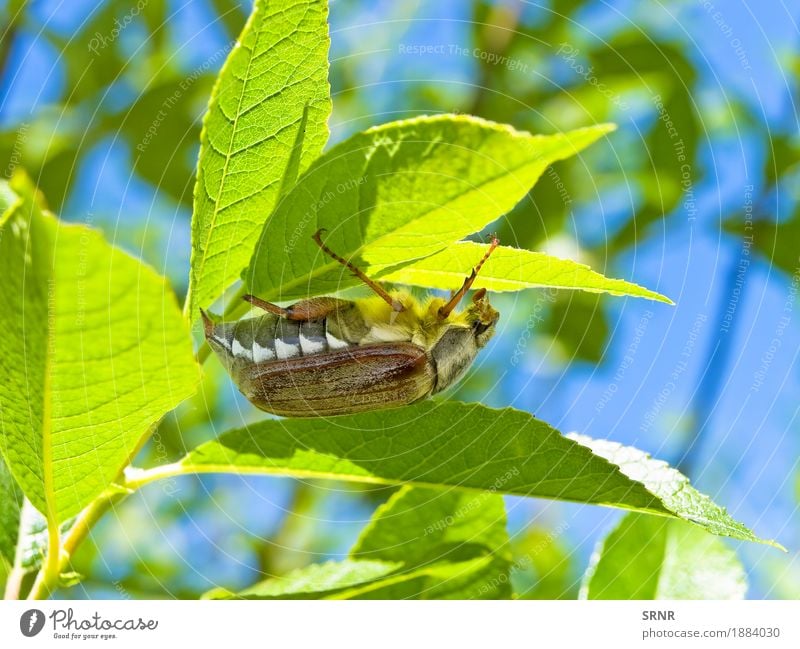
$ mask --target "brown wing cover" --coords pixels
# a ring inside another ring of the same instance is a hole
[[[408,404],[430,395],[435,385],[435,373],[433,365],[422,348],[411,343],[391,343],[359,346],[320,354],[251,365],[243,369],[234,378],[244,395],[260,409],[282,416],[297,417],[326,416],[359,412]]]

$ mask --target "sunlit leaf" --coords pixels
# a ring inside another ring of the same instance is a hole
[[[322,0],[303,2],[257,0],[252,14],[221,72],[211,98],[202,133],[192,226],[192,258],[187,312],[193,320],[199,317],[198,307],[208,307],[238,277],[250,258],[263,223],[268,218],[280,196],[319,154],[328,137],[327,120],[331,107],[328,82],[328,54],[327,3]]]
[[[577,435],[565,436],[527,413],[508,408],[497,410],[478,404],[426,401],[408,407],[325,419],[266,420],[245,428],[231,431],[191,451],[179,464],[161,469],[166,477],[176,472],[263,474],[329,478],[384,484],[410,483],[422,486],[456,487],[633,509],[688,520],[716,534],[752,541],[761,541],[749,529],[729,516],[725,510],[691,487],[687,478],[667,465],[634,448]],[[128,475],[129,485],[137,486],[137,471]],[[156,479],[158,471],[144,479]]]
[[[734,552],[719,539],[693,526],[677,521],[632,513],[624,517],[620,523],[599,545],[593,556],[581,590],[582,599],[744,599],[747,585],[744,569]]]
[[[545,287],[576,289],[592,292],[605,292],[615,295],[630,295],[671,303],[667,298],[635,284],[623,280],[607,278],[584,265],[568,259],[561,259],[547,254],[503,246],[498,246],[485,263],[473,284],[473,288],[485,288],[491,291],[516,291],[528,288]],[[383,280],[439,289],[457,289],[485,253],[489,245],[470,242],[460,242],[401,269],[378,277]]]
[[[285,300],[338,291],[359,282],[350,272],[320,250],[311,237],[319,228],[327,228],[326,242],[338,255],[352,259],[370,275],[428,256],[480,230],[510,210],[524,196],[551,162],[572,156],[614,128],[605,124],[548,136],[536,136],[470,116],[440,115],[389,123],[358,134],[329,150],[316,161],[282,202],[264,228],[245,278],[251,291],[267,299]]]
[[[11,186],[21,198],[2,215],[0,238],[0,297],[7,308],[0,310],[0,326],[4,331],[0,361],[4,381],[0,385],[0,416],[2,420],[0,451],[29,501],[51,521],[64,522],[106,488],[140,446],[153,424],[194,391],[199,377],[185,323],[163,278],[135,259],[108,245],[97,231],[83,226],[63,224],[42,210],[28,180],[16,175]]]
[[[7,567],[14,563],[19,529],[22,501],[22,493],[1,456],[0,459],[0,562],[4,562]]]
[[[449,575],[447,580],[439,581],[434,577],[420,578],[415,584],[407,581],[394,592],[383,591],[385,597],[457,598],[461,599],[509,597],[510,593],[509,569],[511,561],[504,503],[500,496],[487,492],[478,493],[459,490],[445,490],[406,486],[378,509],[351,551],[351,558],[373,559],[404,562],[406,566],[421,566],[444,562],[459,562],[485,556],[491,559],[485,563],[475,563],[475,571],[459,576]]]

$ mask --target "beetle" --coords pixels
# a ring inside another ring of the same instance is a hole
[[[424,399],[455,384],[472,364],[478,352],[492,338],[500,314],[490,305],[485,288],[475,292],[470,305],[460,313],[453,313],[498,243],[495,237],[486,253],[450,299],[431,297],[423,304],[403,290],[390,293],[350,262],[333,252],[322,240],[322,229],[312,236],[321,250],[351,271],[373,291],[373,296],[347,301],[333,297],[314,297],[283,308],[252,295],[245,295],[244,300],[266,312],[262,315],[231,322],[216,322],[201,309],[206,339],[244,396],[261,410],[288,417],[306,417],[340,415],[400,406]]]

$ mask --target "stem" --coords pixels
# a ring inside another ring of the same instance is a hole
[[[19,520],[17,532],[17,540],[14,553],[14,560],[12,568],[7,578],[4,595],[4,599],[9,600],[18,600],[22,595],[22,588],[26,573],[22,563],[22,551],[23,537],[28,527],[28,520],[33,507],[29,500],[23,496],[22,502],[19,506]]]
[[[306,515],[314,505],[316,493],[308,482],[304,480],[296,480],[291,500],[287,505],[277,531],[272,535],[272,539],[265,544],[260,553],[260,571],[267,577],[277,574],[283,574],[294,568],[301,567],[304,563],[301,556],[305,553],[306,542],[298,548],[297,538],[302,535],[303,529],[307,522]],[[280,561],[281,551],[289,550],[288,564],[285,556]],[[296,560],[299,555],[300,563]]]
[[[19,600],[23,580],[26,572],[19,565],[14,565],[8,575],[5,588],[4,597],[5,600]]]
[[[28,599],[43,599],[47,597],[57,588],[60,575],[67,567],[76,550],[88,535],[91,529],[109,508],[128,494],[117,490],[106,492],[97,498],[79,514],[73,526],[66,535],[59,551],[48,550],[48,567],[40,571],[31,589]]]
[[[197,473],[197,469],[188,469],[179,463],[174,463],[162,465],[149,469],[141,469],[133,467],[129,467],[125,473],[125,487],[131,491],[135,491],[148,484],[159,480],[186,475],[192,475]]]
[[[47,589],[45,596],[50,595],[50,589],[57,585],[59,576],[61,572],[61,547],[59,529],[58,523],[54,519],[48,518],[47,523],[48,547],[44,565],[38,576],[31,591],[31,595],[36,591],[37,585],[41,580],[40,586]]]

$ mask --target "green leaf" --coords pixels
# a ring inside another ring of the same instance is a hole
[[[14,563],[20,522],[20,516],[23,500],[22,493],[2,458],[0,456],[0,561],[10,566]]]
[[[597,293],[604,292],[614,295],[627,295],[646,298],[672,304],[669,299],[657,293],[632,283],[617,279],[610,279],[575,261],[557,258],[544,253],[499,246],[485,263],[473,284],[473,288],[485,288],[491,292],[517,291],[529,288],[544,287],[575,289]],[[381,280],[438,289],[458,289],[475,266],[488,250],[489,245],[470,242],[460,242],[403,268],[377,276]]]
[[[400,598],[405,587],[410,594],[416,592],[418,583],[427,579],[444,582],[470,576],[490,561],[491,557],[482,557],[477,559],[455,563],[444,562],[409,570],[398,568],[398,564],[377,561],[347,560],[322,564],[315,564],[293,571],[284,577],[271,578],[237,593],[220,588],[210,591],[203,596],[207,599],[379,599]]]
[[[187,329],[172,293],[161,276],[135,259],[108,245],[97,231],[84,226],[61,223],[40,208],[37,197],[27,178],[15,175],[11,187],[20,198],[0,219],[0,300],[7,306],[0,311],[0,327],[5,333],[0,345],[0,421],[2,425],[0,451],[27,498],[51,522],[64,522],[106,488],[128,462],[159,418],[193,393],[200,378]]]
[[[699,492],[692,487],[688,478],[665,462],[651,458],[648,454],[638,449],[607,440],[596,440],[583,435],[572,433],[567,436],[618,467],[631,479],[642,485],[651,493],[656,494],[665,509],[679,518],[696,524],[714,534],[750,541],[764,542],[783,549],[780,545],[772,541],[765,541],[757,537],[746,527],[731,517],[724,508],[717,505],[707,496]]]
[[[607,123],[551,136],[537,136],[470,116],[441,115],[394,122],[366,130],[332,148],[312,164],[265,225],[245,278],[250,290],[267,299],[285,300],[335,292],[359,282],[349,272],[319,249],[311,237],[320,228],[327,228],[326,242],[337,254],[352,260],[370,275],[429,256],[479,230],[512,209],[553,161],[572,156],[614,128]]]
[[[501,496],[486,492],[432,489],[406,486],[378,509],[350,552],[352,558],[401,561],[407,566],[422,566],[445,562],[457,563],[488,556],[488,562],[474,563],[474,571],[457,577],[450,573],[444,581],[435,579],[436,575],[404,583],[396,591],[382,593],[389,598],[505,598],[510,596],[509,570],[511,561],[504,503]]]
[[[325,419],[269,420],[229,432],[194,449],[178,464],[144,473],[130,472],[127,485],[134,488],[144,482],[181,473],[234,473],[326,478],[385,484],[411,483],[421,486],[454,487],[626,508],[685,519],[718,534],[754,541],[761,540],[704,495],[697,492],[679,472],[633,448],[576,435],[565,436],[529,414],[509,408],[497,410],[478,404],[425,401],[408,407]]]
[[[592,558],[581,589],[581,599],[744,599],[747,587],[745,572],[735,553],[719,539],[693,526],[677,521],[631,513],[624,517],[620,523],[599,545]]]
[[[322,0],[310,0],[300,3],[287,0],[257,0],[252,14],[221,72],[211,98],[202,133],[192,228],[192,257],[189,293],[185,306],[193,321],[198,315],[198,307],[207,307],[237,279],[250,258],[261,227],[279,199],[282,187],[293,184],[295,174],[305,170],[321,151],[328,137],[327,121],[331,108],[327,76],[328,60],[327,3]]]

